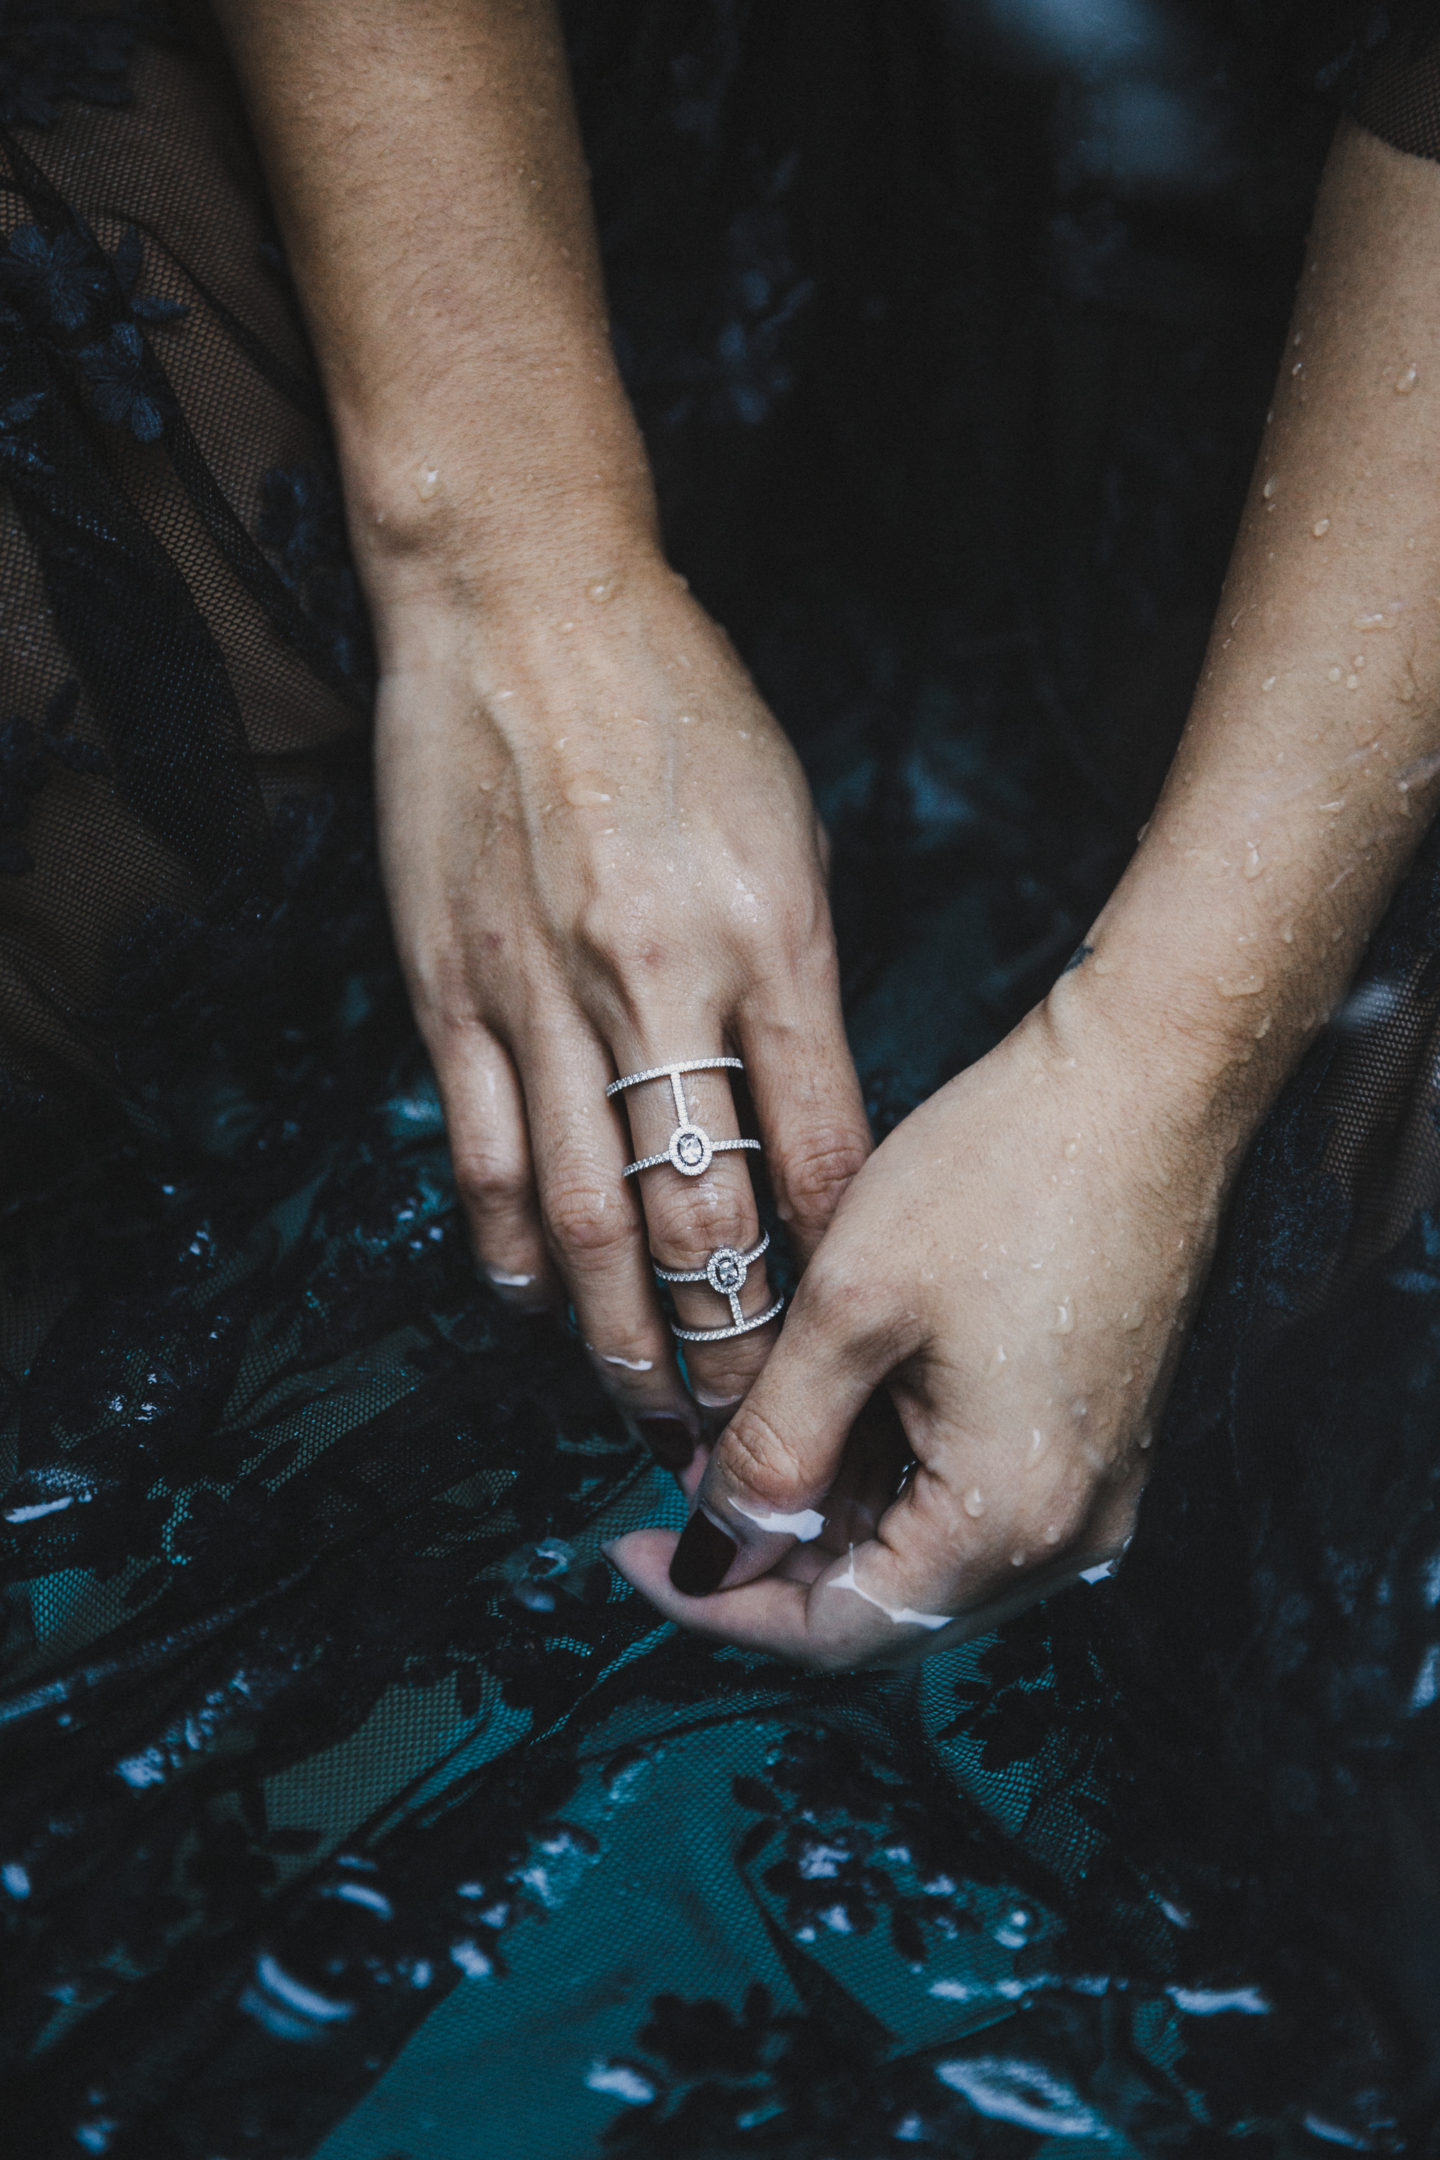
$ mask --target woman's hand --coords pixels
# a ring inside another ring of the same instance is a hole
[[[1002,1613],[1119,1552],[1130,1532],[1156,1418],[1211,1249],[1233,1149],[1221,1101],[1183,1064],[1158,1059],[1112,1021],[1077,972],[994,1051],[930,1099],[886,1140],[854,1182],[802,1284],[774,1355],[714,1452],[680,1550],[670,1533],[643,1530],[618,1542],[611,1558],[666,1614],[703,1633],[821,1666],[842,1666],[930,1647],[956,1614],[945,1640],[991,1625]],[[888,1380],[916,1466],[868,1536],[847,1509],[846,1548],[824,1532],[804,1544],[859,1467],[846,1462],[847,1435],[872,1390]]]
[[[654,553],[610,542],[580,575],[554,574],[537,600],[514,588],[489,608],[419,598],[415,581],[380,615],[379,804],[383,858],[395,929],[419,1024],[438,1073],[459,1187],[482,1268],[499,1291],[528,1306],[569,1295],[601,1374],[672,1467],[687,1466],[699,1431],[657,1297],[651,1264],[695,1271],[722,1245],[748,1252],[760,1237],[747,1155],[724,1152],[696,1179],[664,1166],[624,1179],[628,1161],[664,1150],[677,1123],[671,1085],[660,1080],[606,1101],[612,1078],[674,1060],[740,1054],[780,1212],[807,1257],[870,1143],[843,1031],[817,818],[795,755],[723,636]],[[769,1328],[686,1353],[701,1402],[730,1405],[746,1390],[775,1336]],[[740,1134],[729,1072],[685,1076],[689,1112],[714,1139]],[[703,1283],[674,1291],[682,1323],[701,1330],[729,1323],[727,1304]],[[760,1261],[743,1289],[747,1318],[770,1303]]]
[[[379,807],[384,865],[400,952],[443,1094],[457,1175],[480,1258],[496,1288],[535,1303],[568,1291],[603,1375],[676,1468],[689,1461],[698,1425],[657,1300],[650,1262],[693,1271],[721,1244],[753,1249],[758,1229],[745,1155],[723,1152],[703,1176],[656,1168],[626,1182],[625,1164],[667,1146],[678,1109],[664,1080],[606,1102],[606,1083],[640,1068],[737,1052],[743,1058],[778,1202],[805,1256],[869,1141],[842,1028],[816,818],[797,762],[725,640],[663,564],[649,464],[612,355],[585,169],[555,0],[216,0],[251,113],[327,388],[357,564],[377,633]],[[703,1400],[734,1402],[773,1335],[696,1348],[691,1366]],[[717,1140],[739,1133],[725,1071],[685,1079],[688,1111]],[[730,1322],[729,1303],[702,1284],[677,1291],[683,1322],[701,1330]],[[763,1310],[763,1269],[745,1283],[744,1316]]]
[[[853,1184],[804,1283],[776,1355],[717,1450],[667,1579],[670,1539],[641,1532],[615,1549],[628,1577],[686,1625],[821,1663],[846,1663],[939,1637],[942,1617],[964,1611],[973,1627],[1124,1541],[1143,1476],[1145,1448],[1209,1253],[1231,1169],[1307,1044],[1334,1008],[1440,797],[1440,490],[1440,168],[1344,125],[1327,168],[1271,417],[1190,721],[1156,809],[1075,970],[1012,1037],[898,1128]],[[857,1464],[842,1462],[848,1425],[868,1393],[887,1374],[918,1465],[902,1495],[842,1561],[794,1540],[828,1512],[853,1537]]]

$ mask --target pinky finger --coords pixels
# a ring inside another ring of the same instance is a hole
[[[510,1055],[496,1037],[478,1021],[453,1031],[434,1051],[458,1193],[482,1276],[502,1297],[529,1310],[555,1303],[561,1293],[541,1228],[522,1094]]]

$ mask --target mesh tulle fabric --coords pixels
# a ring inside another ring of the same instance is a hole
[[[1428,37],[1410,39],[1411,50],[1399,49],[1388,55],[1373,69],[1356,103],[1356,117],[1372,132],[1406,153],[1440,160],[1440,33],[1433,30]]]
[[[560,1325],[517,1319],[478,1289],[456,1213],[435,1093],[400,998],[376,882],[365,757],[369,662],[319,396],[239,114],[201,12],[0,6],[0,608],[0,1060],[4,1097],[0,1414],[9,1460],[0,1808],[6,2125],[17,2153],[144,2160],[877,2159],[884,2155],[1440,2152],[1440,1213],[1440,867],[1427,841],[1354,990],[1252,1151],[1164,1433],[1139,1532],[1119,1574],[904,1676],[816,1680],[659,1630],[598,1556],[618,1528],[680,1515]],[[1160,182],[1097,166],[1090,78],[997,46],[987,10],[616,1],[574,11],[575,58],[624,363],[656,457],[674,554],[738,639],[805,755],[832,833],[851,1030],[879,1130],[1004,1031],[1060,967],[1124,857],[1182,717],[1257,433],[1329,116],[1309,81],[1336,56],[1305,10],[1197,9],[1191,59],[1215,173]]]

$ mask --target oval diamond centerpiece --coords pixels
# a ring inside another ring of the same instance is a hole
[[[708,1169],[713,1153],[711,1141],[703,1130],[694,1126],[680,1126],[673,1132],[668,1151],[672,1165],[685,1176],[698,1176]]]
[[[721,1248],[714,1253],[707,1265],[706,1274],[711,1287],[720,1294],[726,1296],[743,1288],[748,1271],[745,1257],[733,1249]]]

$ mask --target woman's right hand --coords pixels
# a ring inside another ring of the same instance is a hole
[[[843,1029],[819,824],[796,756],[723,635],[650,547],[599,555],[587,575],[557,575],[543,595],[477,605],[452,576],[438,598],[408,580],[404,597],[377,610],[382,674],[376,726],[382,860],[402,964],[441,1088],[458,1186],[481,1268],[499,1293],[530,1307],[569,1297],[600,1374],[665,1463],[684,1473],[701,1432],[658,1298],[653,1268],[700,1269],[717,1247],[753,1248],[760,1232],[746,1154],[722,1153],[694,1179],[664,1165],[625,1179],[627,1162],[665,1149],[677,1121],[670,1083],[653,1082],[606,1101],[613,1078],[676,1060],[741,1055],[779,1213],[805,1259],[870,1145]],[[730,1406],[744,1394],[774,1338],[774,1326],[686,1353],[700,1403]],[[740,1134],[728,1072],[686,1076],[689,1114],[715,1139]],[[704,1283],[674,1291],[681,1323],[701,1330],[729,1322],[726,1303]],[[758,1261],[742,1294],[747,1318],[771,1303]]]

